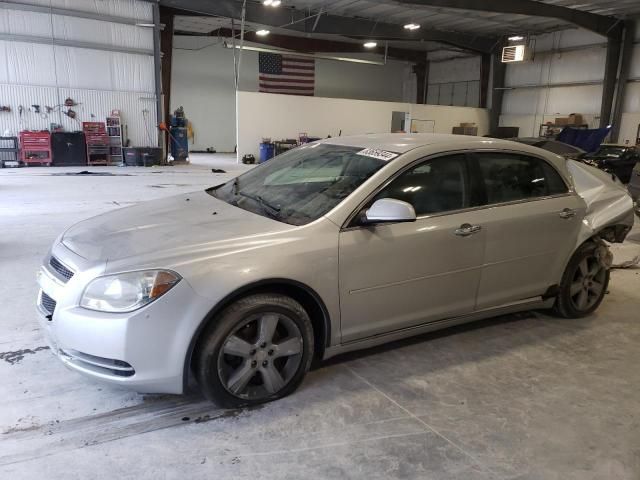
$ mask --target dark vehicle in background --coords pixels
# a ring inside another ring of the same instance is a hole
[[[640,218],[640,161],[635,166],[632,171],[630,180],[628,186],[628,190],[633,200],[634,210],[637,216]]]
[[[544,138],[515,138],[511,140],[528,145],[537,147],[564,157],[568,159],[573,159],[577,160],[586,155],[585,151],[577,147],[555,140]]]
[[[624,184],[629,183],[632,177],[632,173],[637,162],[640,161],[640,152],[635,146],[621,145],[604,144],[594,153],[585,155],[582,160],[586,163],[594,166],[609,173],[615,174]]]

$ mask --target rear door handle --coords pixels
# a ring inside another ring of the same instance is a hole
[[[575,217],[577,213],[576,212],[575,210],[567,208],[564,208],[558,215],[563,219],[569,219]]]
[[[468,223],[464,223],[466,224],[462,224],[459,228],[454,231],[455,235],[461,236],[465,237],[476,233],[480,231],[482,227],[479,225],[472,225]]]

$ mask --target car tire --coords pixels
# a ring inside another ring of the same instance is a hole
[[[566,318],[578,318],[586,316],[594,312],[602,301],[607,290],[610,276],[610,272],[608,268],[602,265],[597,256],[597,246],[590,242],[579,247],[570,260],[563,275],[558,295],[552,310],[556,315]]]
[[[234,408],[259,404],[272,401],[290,394],[300,385],[311,364],[314,354],[314,334],[309,316],[303,307],[292,298],[278,294],[256,294],[240,299],[223,310],[210,324],[198,344],[195,360],[195,376],[206,398],[225,408]]]

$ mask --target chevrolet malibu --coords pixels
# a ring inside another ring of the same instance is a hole
[[[609,279],[610,255],[607,242],[622,242],[633,224],[633,203],[623,187],[601,171],[534,147],[510,142],[462,136],[387,134],[334,138],[302,146],[279,156],[226,183],[205,190],[113,211],[75,224],[55,241],[39,274],[38,311],[54,354],[71,369],[94,378],[146,392],[183,393],[191,370],[207,398],[228,407],[257,404],[286,396],[300,385],[314,358],[320,359],[441,328],[506,313],[534,309],[551,309],[560,317],[581,317],[592,313],[602,301]]]

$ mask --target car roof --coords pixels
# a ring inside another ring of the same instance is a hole
[[[515,142],[490,138],[461,135],[421,133],[412,134],[400,133],[387,133],[383,134],[374,134],[334,137],[318,141],[321,143],[335,145],[378,149],[398,153],[405,153],[416,148],[432,145],[436,145],[448,148],[473,148],[477,147],[492,148],[519,149],[522,145]]]

